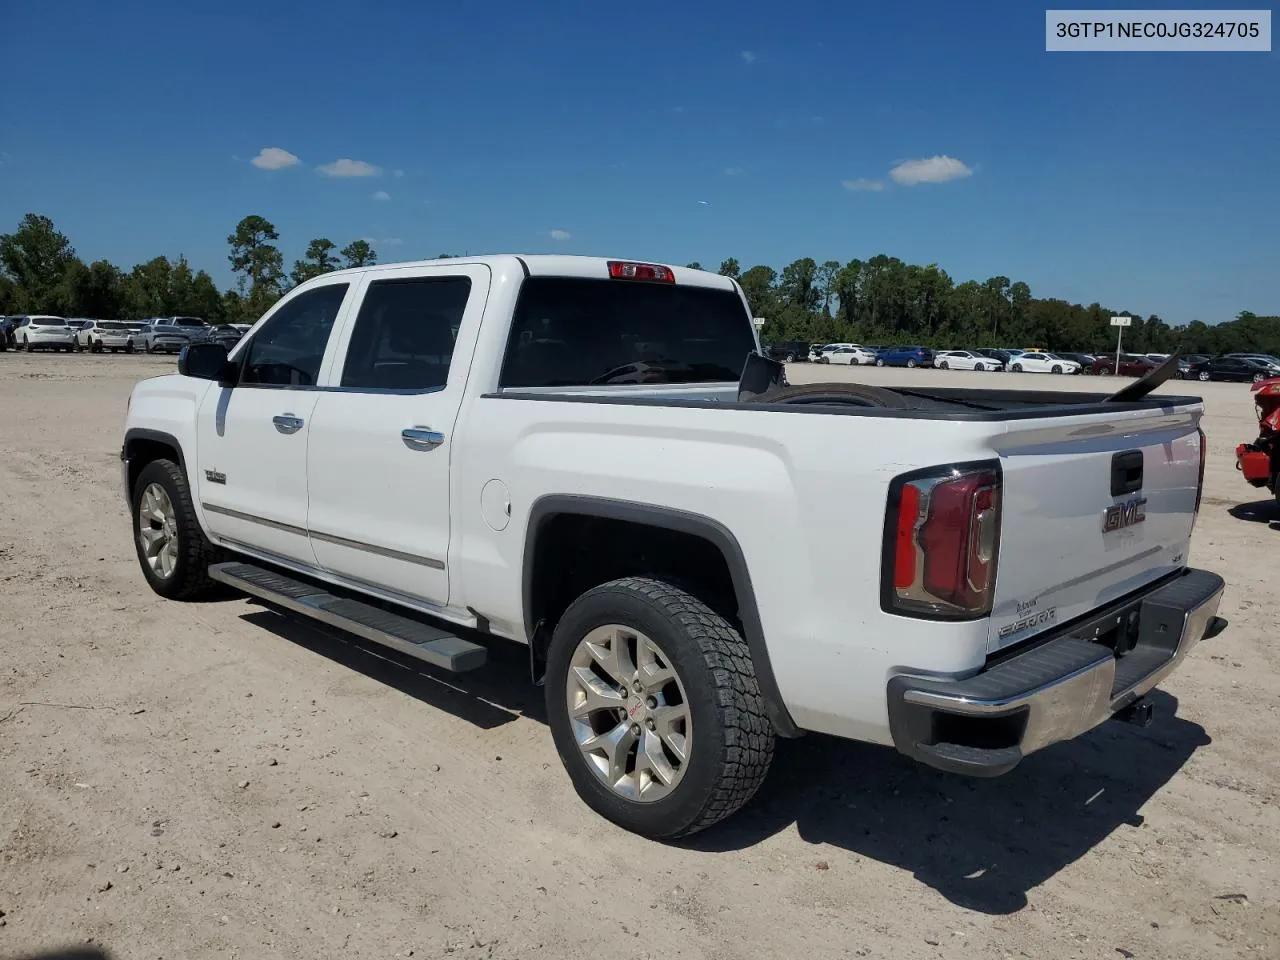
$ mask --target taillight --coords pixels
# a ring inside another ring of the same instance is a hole
[[[1001,510],[1002,476],[998,462],[992,461],[919,471],[894,479],[889,492],[886,546],[882,579],[882,606],[889,613],[945,619],[972,619],[988,615],[991,609],[996,575]]]
[[[675,277],[671,268],[656,264],[616,261],[608,261],[608,268],[610,277],[616,279],[629,279],[655,281],[671,283],[675,283]]]
[[[1197,428],[1199,444],[1199,454],[1198,477],[1195,504],[1193,515],[1193,524],[1200,508],[1203,490],[1207,456],[1207,438],[1202,428]]]

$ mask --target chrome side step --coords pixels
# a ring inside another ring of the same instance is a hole
[[[268,603],[391,648],[450,672],[459,673],[479,668],[487,662],[487,648],[416,619],[393,613],[363,602],[333,595],[319,586],[252,564],[240,562],[227,562],[209,566],[209,577]]]

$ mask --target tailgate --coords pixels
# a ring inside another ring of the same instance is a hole
[[[993,652],[1084,614],[1186,565],[1201,476],[1200,404],[1140,410],[1117,404],[1117,412],[1049,421],[1017,420],[1009,423],[1007,432],[993,439],[1003,467],[1003,501],[998,562],[988,647]]]

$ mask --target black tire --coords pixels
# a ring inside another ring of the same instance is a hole
[[[789,353],[785,355],[784,360],[785,363],[789,363],[794,362],[796,358],[794,354]]]
[[[1252,382],[1256,383],[1260,382],[1267,377],[1262,373],[1255,373],[1252,378]]]
[[[1198,379],[1203,382],[1206,382],[1210,380],[1210,373],[1207,371],[1201,371],[1198,375]]]
[[[133,538],[137,557],[145,579],[154,592],[169,600],[197,600],[214,594],[220,590],[219,584],[208,577],[208,565],[222,559],[221,552],[208,541],[196,516],[188,482],[181,468],[171,460],[154,460],[141,469],[131,494],[131,511]],[[158,576],[150,567],[145,559],[138,534],[140,506],[144,492],[151,483],[161,485],[174,507],[178,543],[177,556],[173,571],[167,578]]]
[[[593,588],[574,601],[559,621],[549,645],[545,688],[548,718],[556,748],[579,798],[598,814],[626,830],[656,840],[673,840],[697,833],[733,814],[751,799],[765,779],[773,757],[775,737],[759,687],[748,645],[732,625],[693,595],[660,580],[636,577],[617,580]],[[628,626],[646,634],[659,645],[681,680],[690,710],[691,748],[683,776],[668,795],[648,803],[617,796],[588,765],[574,738],[567,706],[567,676],[577,644],[593,629],[609,624]]]
[[[916,362],[912,359],[908,359],[905,365],[909,368],[914,368],[917,366]]]
[[[1059,365],[1054,365],[1051,369],[1051,374],[1062,374],[1062,367]]]
[[[1021,364],[1016,363],[1011,366],[1012,372],[1022,372],[1022,368]]]
[[[876,359],[876,366],[880,367],[884,367],[886,365],[884,359]]]
[[[24,342],[24,352],[30,353],[33,352],[33,346],[29,339],[25,339]]]
[[[130,343],[125,346],[124,351],[127,354],[133,354],[135,350],[134,344]]]
[[[938,364],[939,368],[944,370],[949,369],[948,361],[943,361]]]

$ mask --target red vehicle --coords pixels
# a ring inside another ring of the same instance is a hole
[[[1270,378],[1254,383],[1250,391],[1254,393],[1260,425],[1260,433],[1258,439],[1252,443],[1241,443],[1236,449],[1237,467],[1243,474],[1247,482],[1256,487],[1265,487],[1274,495],[1278,493],[1280,470],[1280,378]]]
[[[1119,374],[1123,376],[1141,377],[1159,365],[1147,357],[1142,355],[1121,353],[1120,357]],[[1116,375],[1116,356],[1112,354],[1097,357],[1087,369],[1088,373],[1096,375]]]

